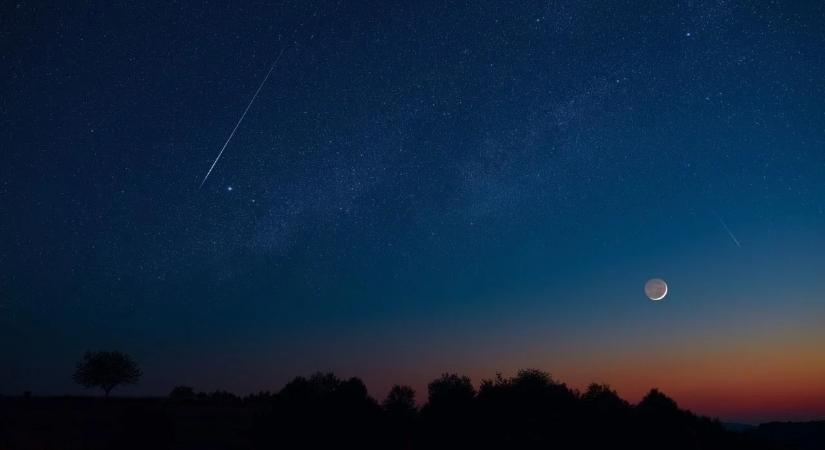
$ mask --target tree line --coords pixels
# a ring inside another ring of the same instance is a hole
[[[307,377],[297,376],[277,392],[264,392],[242,397],[223,391],[205,394],[186,386],[175,387],[169,395],[168,403],[194,407],[237,406],[254,410],[248,430],[250,445],[254,448],[467,449],[556,448],[585,449],[633,448],[638,449],[767,449],[741,434],[727,431],[718,420],[702,417],[680,408],[675,401],[654,388],[636,405],[623,400],[609,385],[593,383],[581,392],[537,369],[524,369],[511,378],[498,375],[493,379],[483,380],[477,390],[468,377],[448,372],[429,383],[423,404],[419,408],[415,390],[409,386],[395,385],[381,402],[369,396],[365,384],[358,378],[341,379],[331,373],[317,373]],[[101,387],[107,395],[114,386],[137,382],[141,371],[130,357],[118,352],[87,354],[74,375],[82,385]]]

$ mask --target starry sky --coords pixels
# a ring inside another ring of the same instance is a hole
[[[463,372],[477,381],[526,367],[540,368],[579,389],[591,381],[608,382],[632,402],[656,386],[697,412],[743,421],[825,418],[825,171],[825,4],[812,1],[475,1],[421,2],[369,1],[212,2],[183,0],[171,2],[2,2],[0,12],[0,244],[0,393],[83,394],[70,380],[74,364],[87,349],[118,349],[132,354],[145,371],[141,385],[121,391],[126,395],[165,395],[176,384],[244,393],[279,389],[292,376],[323,370],[364,378],[372,395],[381,398],[393,383],[408,383],[420,390],[443,371]],[[277,55],[284,52],[205,184],[199,185]],[[655,276],[667,280],[671,290],[663,302],[644,297],[644,283]]]

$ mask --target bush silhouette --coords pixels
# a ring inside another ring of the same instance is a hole
[[[169,398],[175,400],[196,400],[196,394],[193,388],[189,386],[175,386],[169,394]]]

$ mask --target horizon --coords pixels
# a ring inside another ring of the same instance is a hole
[[[85,351],[118,350],[133,356],[144,372],[139,386],[116,390],[114,395],[165,395],[176,385],[242,394],[279,389],[294,376],[326,371],[361,378],[379,401],[394,383],[410,385],[422,396],[427,382],[446,372],[468,375],[474,382],[534,367],[577,389],[605,382],[633,404],[655,387],[696,413],[738,422],[825,420],[825,161],[824,4],[789,2],[758,4],[709,1],[658,3],[588,4],[569,0],[514,2],[303,2],[210,4],[185,0],[177,4],[91,4],[80,7],[21,2],[1,5],[3,42],[0,57],[9,74],[0,84],[3,164],[0,168],[0,338],[0,394],[66,395],[85,392],[71,377]]]
[[[764,400],[756,399],[753,403],[761,407],[750,409],[747,405],[737,404],[726,408],[720,404],[727,400],[724,394],[714,396],[704,392],[698,392],[699,401],[686,395],[683,391],[669,391],[658,386],[651,386],[647,388],[640,386],[634,391],[626,391],[604,380],[593,380],[579,384],[571,383],[548,372],[556,382],[562,383],[577,392],[585,392],[588,386],[594,383],[608,385],[632,405],[638,404],[646,394],[653,390],[658,390],[674,399],[680,407],[700,415],[720,420],[724,423],[738,423],[752,425],[774,422],[802,422],[823,420],[817,413],[823,405],[823,400],[811,397],[808,409],[800,409],[798,403],[783,397]],[[133,398],[162,399],[168,397],[173,388],[180,386],[189,386],[199,393],[228,392],[241,398],[265,392],[277,393],[290,381],[298,377],[307,377],[314,374],[325,373],[332,373],[346,379],[353,377],[364,380],[369,396],[379,402],[384,399],[393,385],[409,385],[416,391],[416,404],[420,406],[426,403],[427,384],[443,374],[456,372],[442,371],[423,381],[399,382],[390,381],[378,384],[378,390],[367,378],[354,374],[344,374],[329,370],[317,370],[285,378],[281,383],[259,388],[242,388],[234,390],[219,386],[202,387],[181,383],[170,385],[166,392],[146,390],[140,384],[119,388],[112,397],[123,398]],[[68,392],[39,392],[27,391],[15,393],[0,392],[0,396],[21,396],[27,392],[29,396],[47,398],[78,397],[101,397],[96,390],[77,386],[73,386]],[[508,373],[499,371],[488,376],[476,377],[468,374],[474,387],[478,389],[484,380],[494,380],[499,373],[506,378],[527,367]],[[708,404],[701,401],[702,397],[711,399],[710,405],[717,405],[718,410],[703,410]],[[762,411],[767,410],[781,411],[775,415],[765,415]],[[766,403],[774,408],[764,408]],[[682,396],[688,401],[681,401]],[[468,375],[460,372],[457,375]]]

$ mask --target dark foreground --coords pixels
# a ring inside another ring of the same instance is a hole
[[[489,448],[503,449],[524,448],[603,449],[825,449],[825,421],[802,424],[767,424],[742,432],[727,431],[720,422],[679,409],[674,401],[654,389],[637,405],[629,405],[605,385],[593,385],[582,394],[538,371],[522,371],[515,378],[484,381],[477,392],[467,378],[448,374],[429,384],[427,401],[421,409],[415,406],[413,390],[398,385],[381,404],[370,398],[363,383],[356,378],[341,380],[328,373],[296,378],[276,394],[267,393],[241,398],[228,393],[196,394],[189,388],[178,388],[167,398],[27,397],[0,397],[0,450],[43,449],[283,449],[330,448],[387,449]]]

